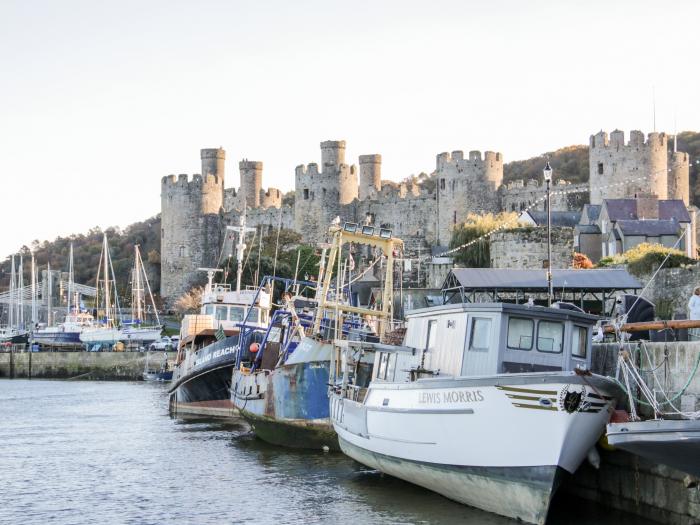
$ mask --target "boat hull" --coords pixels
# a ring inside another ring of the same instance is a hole
[[[34,342],[46,347],[65,348],[74,348],[79,347],[83,344],[80,340],[80,331],[67,331],[51,330],[47,329],[33,332],[32,339]]]
[[[98,328],[94,329],[88,329],[81,332],[79,338],[82,343],[89,345],[97,344],[114,345],[122,339],[122,334],[120,329],[114,328]]]
[[[233,377],[232,400],[244,418],[250,423],[258,437],[272,444],[294,448],[322,449],[324,447],[334,450],[339,450],[337,438],[329,417],[328,393],[329,361],[310,361],[281,366],[271,371],[249,374],[236,370]]]
[[[700,421],[694,420],[657,420],[636,422],[612,423],[607,425],[607,439],[609,444],[620,449],[646,458],[658,463],[667,465],[695,476],[700,476]]]
[[[531,523],[544,523],[553,493],[567,474],[563,468],[552,465],[521,467],[478,467],[459,465],[438,464],[414,461],[373,452],[355,445],[340,436],[339,441],[342,452],[364,465],[431,490],[460,503]]]
[[[132,344],[147,345],[155,341],[160,338],[162,331],[161,327],[140,327],[138,328],[123,328],[121,335],[122,341],[127,344]]]
[[[169,409],[173,416],[186,415],[217,417],[236,417],[237,412],[231,400],[231,385],[232,373],[236,358],[238,337],[234,336],[212,344],[199,350],[192,355],[189,360],[179,364],[173,372],[173,384],[170,391]]]
[[[9,344],[27,344],[29,339],[28,333],[18,334],[4,337],[0,337],[0,343]]]
[[[582,378],[572,373],[547,373],[543,374],[517,374],[477,378],[430,379],[406,383],[371,383],[364,404],[335,394],[331,396],[331,417],[344,452],[364,464],[434,491],[462,503],[529,523],[542,524],[546,518],[550,501],[564,471],[573,474],[602,433],[619,389],[613,382],[596,376]]]

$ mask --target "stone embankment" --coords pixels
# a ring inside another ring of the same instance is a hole
[[[0,352],[0,378],[74,379],[89,380],[141,380],[148,352],[79,352]],[[151,352],[149,359],[149,367],[159,368],[164,358],[162,352]],[[168,360],[171,365],[175,357],[175,352],[168,352]]]
[[[576,496],[661,523],[677,525],[688,525],[700,523],[700,488],[698,479],[683,472],[647,460],[620,450],[605,450],[598,448],[602,458],[600,468],[596,469],[586,461],[564,486],[563,490]],[[635,357],[639,356],[642,370],[656,370],[657,377],[663,382],[670,393],[674,394],[687,387],[674,403],[676,409],[689,412],[698,410],[700,395],[700,372],[691,379],[700,351],[700,342],[674,342],[670,343],[648,343],[643,347],[630,343],[623,346]],[[615,344],[594,345],[593,358],[593,372],[615,376],[619,345]],[[654,380],[649,374],[647,382]]]

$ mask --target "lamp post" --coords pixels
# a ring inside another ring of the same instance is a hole
[[[547,305],[551,307],[553,296],[552,271],[551,240],[551,200],[550,185],[552,178],[552,169],[548,160],[543,170],[544,180],[546,183],[546,197],[547,219],[547,273],[548,295]]]

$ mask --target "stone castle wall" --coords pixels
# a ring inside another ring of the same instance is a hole
[[[543,211],[546,209],[545,205],[546,187],[544,183],[540,184],[537,180],[516,180],[501,186],[501,210],[519,212],[527,209]],[[577,184],[572,184],[566,181],[561,180],[551,186],[551,196],[552,210],[557,211],[581,210],[584,204],[588,203],[589,187],[587,183]]]
[[[189,182],[186,176],[163,178],[161,197],[163,225],[161,240],[162,277],[161,294],[166,298],[175,297],[189,288],[198,267],[214,264],[219,252],[223,226],[236,223],[245,207],[249,226],[274,230],[279,223],[300,233],[305,243],[314,244],[324,239],[329,225],[335,219],[363,223],[368,219],[376,226],[386,226],[404,240],[408,256],[425,255],[431,246],[449,244],[454,226],[465,221],[470,213],[519,211],[534,205],[534,209],[544,209],[545,187],[535,181],[516,181],[503,185],[503,157],[501,153],[472,151],[466,157],[462,151],[437,154],[435,171],[419,183],[410,181],[399,184],[381,180],[381,154],[360,155],[358,168],[345,162],[346,141],[325,141],[320,144],[322,162],[297,166],[295,170],[294,202],[282,205],[282,192],[275,188],[262,189],[262,162],[244,160],[239,164],[240,187],[224,189],[224,151],[220,149],[202,150],[202,176],[196,175]],[[640,131],[632,131],[627,144],[622,131],[615,131],[609,136],[603,131],[590,138],[590,180],[588,184],[568,184],[563,181],[553,185],[552,206],[554,210],[580,210],[586,202],[600,203],[603,198],[628,197],[643,193],[688,200],[689,159],[687,153],[667,152],[667,136],[662,133],[650,133],[647,140]],[[527,234],[523,240],[505,236],[494,240],[496,264],[518,267],[540,267],[544,258],[540,242]],[[513,246],[521,246],[526,250],[511,261]],[[562,238],[564,252],[571,252],[568,239]]]
[[[519,228],[498,232],[490,236],[490,255],[492,268],[529,269],[543,269],[543,263],[547,258],[547,227],[536,227],[534,228]],[[552,242],[552,268],[562,269],[571,267],[573,258],[573,229],[564,227],[553,227],[551,232]]]

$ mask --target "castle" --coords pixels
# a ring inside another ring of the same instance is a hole
[[[456,151],[437,154],[435,172],[407,179],[399,183],[382,180],[382,159],[380,154],[359,155],[359,167],[345,162],[346,141],[325,141],[320,144],[322,164],[311,163],[295,167],[295,189],[285,196],[278,188],[262,189],[263,162],[244,160],[239,162],[240,188],[225,188],[225,153],[223,149],[201,149],[201,174],[162,177],[161,186],[161,296],[171,301],[190,288],[197,276],[197,268],[218,264],[226,225],[236,224],[245,209],[248,226],[260,228],[263,235],[282,227],[299,231],[304,242],[314,244],[323,239],[333,218],[360,223],[367,221],[392,230],[394,235],[404,239],[407,252],[413,256],[429,253],[432,246],[448,245],[453,226],[464,221],[470,213],[520,211],[529,207],[543,209],[544,187],[536,181],[503,183],[503,156],[500,152]],[[601,203],[603,198],[654,194],[662,199],[675,198],[689,203],[689,159],[687,153],[668,151],[668,137],[663,133],[650,133],[646,139],[641,131],[631,131],[629,143],[625,143],[623,131],[615,130],[609,136],[603,131],[590,137],[588,184],[570,184],[561,180],[553,187],[552,210],[581,209],[584,203]]]

